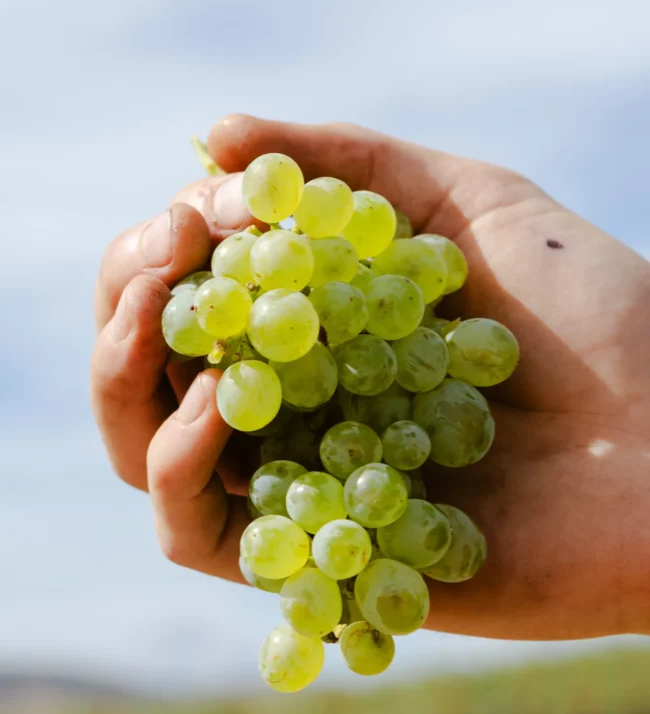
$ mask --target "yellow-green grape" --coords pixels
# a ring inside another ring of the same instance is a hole
[[[308,353],[317,341],[319,330],[319,320],[318,315],[309,299],[303,293],[278,289],[264,294],[254,302],[249,315],[248,334],[250,341],[254,348],[268,359],[278,362],[289,362],[298,359]]]
[[[479,387],[486,387],[498,384],[509,378],[516,369],[519,359],[519,347],[516,339],[510,330],[500,323],[493,320],[482,318],[476,318],[463,321],[451,332],[445,336],[449,352],[449,375]]]
[[[404,389],[395,381],[384,391],[372,396],[364,396],[353,394],[340,387],[337,393],[337,398],[346,420],[360,422],[368,425],[378,434],[382,434],[393,422],[410,419],[411,410],[411,394]]]
[[[320,177],[312,180],[305,184],[302,198],[293,216],[298,227],[305,233],[314,238],[322,238],[340,233],[348,224],[354,211],[354,201],[352,192],[345,182],[338,179],[329,177]]]
[[[321,459],[327,471],[340,480],[345,481],[352,472],[364,465],[381,461],[382,457],[382,442],[376,433],[368,426],[359,422],[345,421],[335,425],[328,430],[320,444],[320,453]]]
[[[417,284],[423,293],[424,302],[428,304],[442,295],[447,283],[447,266],[441,255],[422,241],[408,240],[399,240],[394,242],[383,252],[373,260],[372,269],[378,275],[400,275],[408,278]]]
[[[296,632],[288,625],[283,625],[273,630],[263,644],[259,655],[258,666],[261,677],[272,690],[284,693],[293,693],[305,688],[315,680],[321,671],[325,658],[323,641],[317,639],[304,637]]]
[[[417,328],[423,316],[425,304],[420,288],[412,281],[406,277],[395,275],[384,275],[374,279],[365,292],[366,300],[369,316],[365,330],[386,340],[396,340],[407,336]]]
[[[287,460],[278,460],[263,464],[253,475],[249,485],[249,498],[261,515],[289,515],[286,508],[286,495],[290,485],[297,477],[308,471],[298,463]]]
[[[327,283],[316,288],[309,294],[309,299],[318,315],[321,327],[325,334],[328,345],[337,345],[356,337],[365,327],[368,320],[368,314],[365,297],[359,289],[349,284],[340,281]]]
[[[200,327],[194,307],[195,290],[183,290],[175,295],[166,305],[162,317],[162,330],[164,338],[169,347],[177,353],[185,356],[194,357],[208,355],[214,347],[215,338]]]
[[[250,523],[243,532],[240,543],[240,554],[246,566],[259,576],[272,579],[286,578],[304,567],[310,552],[310,540],[306,533],[295,523],[285,516],[269,515],[257,519]]]
[[[413,229],[410,220],[404,213],[397,209],[395,209],[396,217],[396,228],[394,236],[394,240],[400,239],[413,238]]]
[[[279,379],[273,369],[266,364],[255,360],[246,360],[232,365],[225,370],[217,386],[217,406],[222,417],[234,429],[247,432],[258,430],[271,422],[280,410],[282,399],[282,392]]]
[[[431,329],[418,327],[409,335],[392,343],[392,348],[396,356],[398,365],[396,380],[402,387],[412,392],[424,392],[432,389],[439,385],[446,376],[449,364],[449,353],[444,339]]]
[[[247,286],[255,282],[250,265],[250,257],[251,249],[259,237],[247,231],[242,231],[229,236],[216,247],[212,256],[211,267],[214,275],[232,278],[242,285]]]
[[[430,459],[436,463],[450,467],[460,467],[477,462],[487,453],[494,439],[495,425],[487,402],[481,393],[469,384],[453,379],[445,379],[438,387],[431,391],[416,395],[413,404],[413,420],[426,430],[432,443]]]
[[[307,354],[297,360],[289,362],[270,362],[270,366],[276,371],[281,382],[283,398],[289,404],[297,407],[309,409],[317,407],[329,401],[334,394],[338,384],[338,372],[336,363],[329,349],[321,343],[317,342]]]
[[[380,674],[387,669],[393,659],[395,651],[394,641],[391,635],[385,634],[374,628],[368,622],[360,621],[348,625],[343,632],[339,641],[342,655],[349,669],[359,675],[372,676]]]
[[[256,158],[246,169],[243,176],[242,191],[244,201],[250,213],[258,219],[266,223],[277,223],[291,216],[298,206],[302,197],[304,186],[304,178],[299,166],[295,161],[286,155],[275,153],[269,153]]]
[[[429,456],[431,449],[431,442],[425,430],[414,422],[406,420],[397,422],[388,427],[382,436],[383,458],[385,462],[397,469],[407,471],[415,469],[423,465]]]
[[[194,296],[194,306],[200,326],[208,333],[219,339],[226,339],[241,334],[246,328],[252,303],[251,297],[246,289],[236,281],[230,278],[222,277],[216,277],[205,282],[197,290]]]
[[[265,358],[254,349],[245,335],[243,335],[224,340],[218,341],[215,347],[219,346],[221,353],[221,358],[218,363],[218,368],[223,371],[235,363],[246,360],[256,360],[264,362]],[[207,369],[215,367],[215,363],[210,361],[213,355],[209,355],[204,361],[204,368]]]
[[[393,635],[406,635],[419,629],[425,622],[429,612],[429,593],[423,578],[417,571],[398,561],[385,558],[381,558],[372,562],[357,576],[355,584],[355,594],[357,602],[365,620],[375,628],[386,634]]]
[[[451,525],[451,544],[443,558],[429,567],[424,569],[424,574],[436,580],[449,583],[457,583],[471,579],[483,566],[487,557],[487,545],[485,537],[473,520],[465,513],[459,509],[445,504],[435,504],[445,514]]]
[[[408,498],[406,484],[401,474],[393,468],[385,464],[373,463],[361,467],[352,473],[345,482],[344,492],[345,506],[351,519],[368,528],[377,528],[388,525],[398,519],[406,509]]]
[[[363,570],[369,561],[372,550],[372,544],[366,530],[360,525],[353,521],[340,519],[329,522],[319,529],[313,539],[312,550],[314,561],[318,568],[329,577],[335,580],[343,580],[353,577]]]
[[[442,236],[431,234],[423,234],[415,237],[416,239],[425,243],[436,250],[441,255],[447,266],[447,283],[443,294],[449,294],[458,290],[463,286],[468,274],[468,267],[466,259],[463,253],[454,242]]]
[[[386,390],[393,383],[397,370],[397,361],[393,351],[387,342],[374,335],[362,334],[334,348],[333,352],[339,371],[339,382],[347,391],[361,395],[375,395]]]
[[[451,530],[450,523],[445,514],[429,502],[419,499],[409,499],[406,511],[394,523],[378,529],[377,534],[379,548],[387,557],[399,561],[417,569],[426,568],[441,559],[448,550],[451,540]]]
[[[284,617],[294,630],[305,637],[319,638],[333,630],[339,622],[342,612],[342,600],[340,591],[336,581],[332,579],[315,567],[305,567],[287,579],[281,590],[281,609]]]
[[[352,285],[356,287],[365,293],[370,284],[377,276],[371,268],[360,262],[357,265],[356,273],[353,279],[350,281]]]
[[[273,593],[278,595],[286,579],[274,579],[264,578],[257,575],[250,569],[241,556],[240,555],[239,562],[240,572],[248,584],[263,591]]]
[[[308,284],[311,288],[316,288],[326,283],[338,281],[345,283],[349,283],[356,277],[358,262],[356,251],[350,242],[343,238],[335,236],[311,241],[310,245],[314,256],[314,269]]]
[[[191,274],[176,284],[171,291],[172,296],[174,296],[181,292],[189,290],[190,291],[194,291],[204,283],[214,277],[210,271],[199,271]]]
[[[297,477],[289,487],[286,497],[286,507],[291,519],[307,532],[313,534],[328,522],[339,519],[343,519],[347,516],[343,494],[343,487],[340,481],[329,474],[322,472],[309,472]]]
[[[354,205],[354,211],[349,222],[341,234],[354,245],[360,259],[369,258],[379,254],[387,248],[394,236],[396,227],[396,217],[394,209],[388,201],[378,194],[368,191],[357,191],[353,193]]]
[[[254,281],[266,290],[285,289],[300,291],[308,284],[314,269],[314,257],[309,238],[287,230],[280,229],[268,231],[256,240],[250,251],[250,265],[253,275]]]

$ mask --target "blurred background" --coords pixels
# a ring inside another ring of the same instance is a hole
[[[88,364],[93,342],[91,299],[96,270],[106,245],[120,231],[161,211],[181,186],[203,175],[187,139],[233,111],[298,121],[350,120],[417,142],[512,167],[538,181],[550,194],[650,258],[647,215],[650,178],[650,3],[646,0],[464,0],[451,4],[433,0],[300,2],[296,0],[113,0],[105,4],[73,0],[0,0],[0,203],[2,207],[0,357],[0,712],[132,712],[152,698],[152,711],[166,711],[161,700],[210,702],[201,711],[258,711],[453,712],[650,712],[650,649],[646,638],[627,637],[577,643],[512,643],[425,633],[399,639],[396,660],[385,676],[369,681],[347,672],[336,651],[330,652],[323,674],[309,693],[288,700],[265,690],[256,673],[257,647],[279,619],[275,597],[178,568],[158,553],[148,499],[124,485],[112,474],[90,412],[87,393]]]

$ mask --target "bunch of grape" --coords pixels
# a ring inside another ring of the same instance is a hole
[[[420,469],[428,460],[451,468],[476,463],[491,448],[495,426],[486,400],[476,388],[494,385],[511,376],[520,357],[517,341],[507,328],[491,319],[443,320],[433,310],[442,297],[462,287],[468,273],[465,257],[452,241],[437,235],[413,236],[410,222],[383,197],[370,191],[353,191],[342,181],[326,176],[305,183],[299,166],[288,155],[268,154],[253,160],[243,176],[243,198],[252,216],[271,227],[263,234],[255,226],[227,238],[215,249],[210,270],[191,275],[175,287],[163,316],[163,334],[177,357],[204,357],[207,365],[224,369],[215,397],[224,420],[235,429],[258,437],[261,465],[250,481],[249,506],[253,519],[240,540],[240,569],[250,585],[279,595],[286,624],[272,631],[261,648],[258,665],[263,678],[274,690],[293,693],[315,680],[324,662],[324,643],[338,642],[348,668],[362,675],[378,674],[388,667],[394,655],[394,637],[411,633],[425,624],[429,610],[429,593],[423,575],[451,584],[472,578],[486,561],[486,540],[471,518],[454,506],[430,503]],[[290,230],[279,225],[292,216],[295,224]]]

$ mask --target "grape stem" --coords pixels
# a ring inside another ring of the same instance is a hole
[[[227,173],[217,165],[208,152],[207,145],[196,136],[190,137],[192,146],[203,167],[210,176],[221,176]]]

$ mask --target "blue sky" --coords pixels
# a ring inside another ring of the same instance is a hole
[[[205,134],[214,120],[233,111],[304,121],[349,120],[439,148],[507,165],[527,174],[566,204],[648,257],[647,194],[650,183],[650,46],[647,41],[650,6],[645,0],[550,0],[534,3],[470,0],[461,3],[403,0],[398,4],[333,0],[322,6],[295,0],[211,2],[147,0],[91,4],[80,0],[3,0],[0,7],[0,191],[3,198],[0,333],[0,566],[3,581],[0,614],[0,666],[56,668],[123,678],[138,683],[229,692],[257,686],[255,659],[260,640],[280,619],[274,598],[169,565],[157,551],[148,501],[112,476],[87,405],[87,372],[93,337],[90,297],[97,267],[106,244],[121,230],[160,211],[181,186],[201,175],[187,143],[191,133]],[[606,643],[570,645],[515,644],[421,633],[399,640],[397,660],[387,679],[533,657],[557,656]],[[347,674],[334,655],[320,685],[367,686],[367,681]]]

